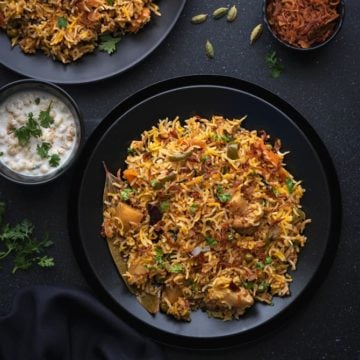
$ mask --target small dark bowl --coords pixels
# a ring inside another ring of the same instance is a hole
[[[64,173],[69,169],[76,159],[80,151],[81,146],[83,142],[84,136],[82,117],[78,106],[70,95],[58,86],[51,83],[32,79],[25,79],[10,83],[0,88],[0,104],[14,94],[29,90],[40,91],[53,95],[63,102],[69,109],[73,116],[75,121],[76,133],[76,140],[74,148],[66,162],[58,167],[56,171],[51,172],[50,174],[38,175],[25,175],[12,170],[1,162],[0,163],[0,175],[14,182],[25,185],[34,185],[43,184],[54,180]]]
[[[308,48],[302,48],[294,46],[290,44],[279,38],[275,31],[271,27],[268,21],[266,8],[268,4],[271,0],[264,0],[263,6],[264,20],[266,24],[268,29],[275,39],[288,48],[299,51],[308,51],[317,49],[321,48],[333,40],[340,30],[342,26],[344,18],[345,11],[345,7],[344,0],[341,0],[338,6],[338,10],[339,16],[332,34],[323,42],[315,45]]]

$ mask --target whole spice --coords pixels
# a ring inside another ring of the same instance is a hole
[[[213,15],[212,13],[214,19],[219,19],[221,18],[227,14],[229,9],[226,7],[221,7],[217,9],[213,12]]]
[[[261,24],[257,24],[259,25],[255,26],[251,32],[250,37],[250,44],[252,44],[256,41],[258,40],[261,35],[263,31],[263,25]]]
[[[208,17],[208,15],[206,14],[198,14],[200,15],[193,16],[191,20],[191,23],[196,24],[200,24],[206,21]]]
[[[214,49],[212,43],[208,40],[207,40],[205,45],[205,49],[207,57],[212,59],[213,57],[214,59]]]
[[[237,9],[235,5],[233,5],[229,10],[227,16],[227,20],[228,22],[232,22],[236,19],[237,15]]]

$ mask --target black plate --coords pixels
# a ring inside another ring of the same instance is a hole
[[[336,174],[329,156],[322,142],[304,118],[285,102],[263,89],[249,83],[231,78],[214,76],[196,76],[170,80],[152,86],[134,95],[115,108],[98,127],[89,140],[79,163],[79,171],[73,183],[69,221],[72,239],[78,258],[87,278],[104,301],[134,326],[157,340],[179,345],[205,347],[221,346],[255,338],[275,325],[275,321],[294,308],[300,298],[305,298],[307,293],[316,286],[328,268],[338,240],[340,224],[340,197]],[[306,192],[302,202],[305,211],[312,221],[305,231],[309,241],[301,253],[297,271],[293,273],[294,280],[291,286],[291,297],[274,299],[274,307],[256,303],[239,321],[225,322],[211,318],[201,311],[192,314],[192,323],[178,322],[161,313],[151,317],[127,290],[114,265],[105,240],[100,235],[102,216],[102,195],[105,177],[102,162],[106,162],[110,170],[114,171],[123,166],[127,148],[132,139],[137,139],[143,130],[151,128],[161,118],[179,116],[183,119],[196,114],[206,116],[221,114],[230,118],[249,115],[243,126],[249,129],[263,129],[274,138],[281,138],[284,149],[292,152],[285,158],[289,169],[297,179],[302,179]]]
[[[124,37],[118,45],[118,51],[112,55],[102,52],[96,51],[92,54],[85,55],[83,58],[73,63],[65,65],[46,56],[41,51],[34,55],[25,55],[18,46],[11,48],[8,37],[2,32],[0,32],[0,63],[12,70],[26,76],[56,83],[69,84],[75,84],[92,82],[111,77],[121,73],[129,69],[141,61],[157,48],[165,38],[173,27],[179,17],[187,0],[160,0],[159,4],[162,15],[161,17],[154,16],[151,22],[135,35],[128,35]]]

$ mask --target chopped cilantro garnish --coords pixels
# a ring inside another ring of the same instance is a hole
[[[257,262],[256,264],[256,268],[260,269],[261,270],[265,269],[264,268],[264,264],[261,262]]]
[[[127,153],[130,155],[135,155],[136,153],[135,149],[134,149],[130,147],[127,149]]]
[[[48,153],[51,147],[51,144],[47,142],[44,142],[40,145],[38,144],[36,149],[37,153],[40,157],[44,159],[49,157],[49,155]]]
[[[245,281],[244,283],[244,287],[249,290],[250,288],[251,290],[254,286],[254,282],[249,281]]]
[[[115,52],[116,51],[116,47],[117,43],[122,39],[119,37],[114,37],[110,35],[104,35],[100,37],[99,50],[102,51],[106,52],[109,54],[111,54]]]
[[[168,200],[166,200],[160,203],[160,211],[163,213],[169,210],[170,206],[170,204]]]
[[[114,0],[107,0],[107,4],[111,6],[114,5]]]
[[[179,273],[183,271],[183,266],[180,264],[173,264],[168,268],[169,272],[174,273]]]
[[[205,239],[206,243],[211,247],[213,247],[213,246],[217,245],[217,241],[213,238],[210,236],[206,236]]]
[[[52,103],[51,101],[46,111],[41,111],[39,115],[39,121],[41,126],[45,128],[49,128],[51,124],[55,123],[53,118],[50,114]]]
[[[268,287],[269,287],[269,283],[265,281],[263,281],[259,284],[258,288],[258,292],[263,292],[267,291]]]
[[[3,156],[5,154],[2,152],[0,152],[0,156]]]
[[[38,96],[37,99],[36,97],[34,101],[36,105],[39,105],[40,103],[40,99]]]
[[[221,203],[225,203],[229,201],[230,201],[231,197],[232,197],[231,194],[227,193],[225,193],[223,187],[220,185],[218,185],[216,191],[216,195],[218,199]]]
[[[230,135],[224,134],[223,134],[220,139],[224,142],[227,143],[233,140],[233,139]]]
[[[267,258],[266,256],[265,263],[267,265],[268,265],[272,263],[272,259],[269,255]]]
[[[59,166],[60,161],[60,157],[56,154],[54,154],[50,156],[49,163],[51,167],[55,167]]]
[[[133,190],[129,188],[125,188],[120,191],[120,197],[122,201],[127,201],[131,198],[130,197],[133,192]]]
[[[189,207],[189,212],[193,215],[195,214],[199,206],[198,204],[192,203]]]
[[[289,193],[292,193],[294,191],[295,185],[294,181],[290,178],[287,178],[285,181],[287,188]]]
[[[31,137],[37,137],[41,136],[42,132],[37,121],[34,118],[33,113],[29,113],[28,116],[28,120],[26,124],[14,130],[14,133],[18,140],[19,145],[23,146],[27,145],[30,140]]]
[[[163,251],[161,248],[156,248],[155,251],[155,261],[158,266],[162,267],[164,266]]]
[[[68,22],[66,18],[62,17],[59,17],[57,23],[57,24],[60,29],[64,29],[68,26]]]

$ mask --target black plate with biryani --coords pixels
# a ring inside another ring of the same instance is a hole
[[[308,123],[292,108],[279,98],[256,86],[236,79],[214,76],[192,76],[159,83],[137,93],[116,107],[105,119],[90,138],[82,156],[81,164],[73,186],[70,209],[71,232],[75,250],[85,275],[106,304],[135,327],[157,340],[185,346],[205,347],[222,346],[256,338],[267,331],[299,304],[299,300],[306,299],[328,268],[337,244],[340,225],[340,196],[335,173],[325,147]]]
[[[117,75],[131,68],[147,57],[150,53],[156,49],[172,29],[180,15],[186,0],[168,0],[164,1],[140,0],[81,0],[74,5],[70,0],[64,1],[59,4],[39,3],[35,0],[28,2],[10,1],[0,5],[0,63],[10,69],[26,76],[56,83],[71,84],[87,83],[104,79]],[[17,19],[24,19],[23,23]]]

